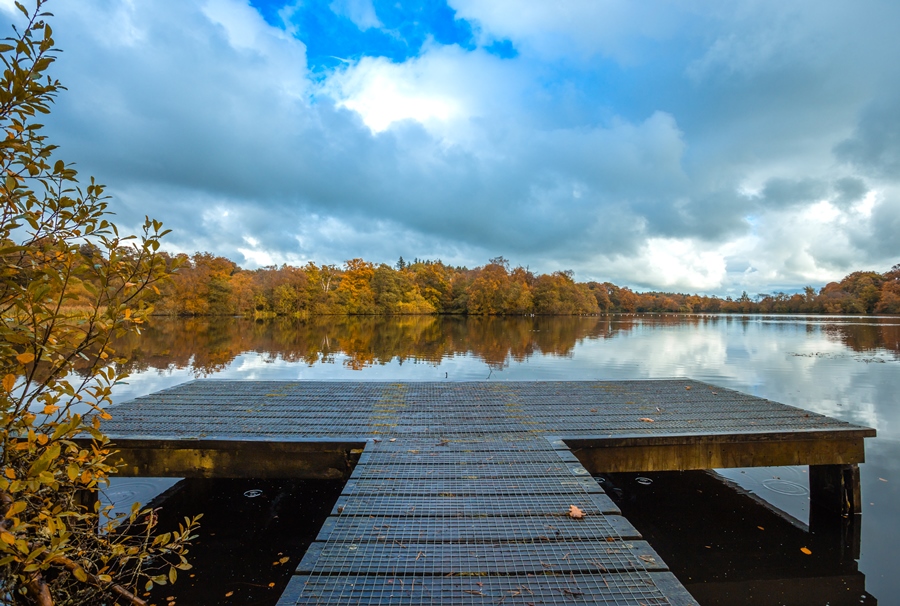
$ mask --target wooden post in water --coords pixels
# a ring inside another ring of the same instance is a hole
[[[836,464],[832,465],[809,465],[810,499],[809,529],[813,536],[831,549],[837,548],[842,560],[851,561],[860,558],[861,532],[861,496],[859,468],[857,464]]]
[[[862,510],[859,468],[857,464],[835,464],[831,465],[809,465],[810,499],[811,510],[816,508],[841,516],[860,514]]]

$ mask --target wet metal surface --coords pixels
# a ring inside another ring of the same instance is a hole
[[[403,437],[484,438],[513,440],[524,434],[607,438],[729,434],[829,432],[858,431],[862,428],[825,416],[701,382],[684,380],[632,381],[473,382],[461,383],[417,382],[413,383],[309,381],[301,382],[198,380],[133,400],[113,408],[113,419],[104,424],[104,431],[116,441],[131,438],[301,441],[309,438],[364,439],[374,437]]]
[[[625,457],[638,466],[646,464],[631,454],[636,447],[654,452],[647,468],[666,458],[686,467],[710,462],[696,454],[715,452],[718,459],[746,462],[736,451],[770,462],[783,450],[793,457],[806,456],[803,444],[832,440],[840,447],[807,451],[816,462],[855,463],[862,459],[862,441],[872,430],[745,394],[694,381],[398,383],[358,382],[241,382],[202,380],[171,388],[116,407],[104,430],[119,446],[161,440],[170,448],[191,450],[183,460],[206,476],[240,458],[239,443],[248,453],[264,443],[327,444],[337,441],[366,443],[349,480],[318,537],[297,568],[279,604],[438,604],[497,603],[696,604],[648,543],[642,540],[581,463],[603,466],[610,456]],[[325,464],[329,473],[341,473],[332,456]],[[227,458],[211,456],[216,449],[232,449]],[[566,445],[577,445],[581,462]],[[568,516],[573,505],[584,517]],[[608,442],[616,449],[596,448]]]
[[[482,604],[486,603],[537,604],[695,604],[661,559],[624,518],[594,479],[576,473],[583,470],[568,450],[558,450],[550,439],[525,436],[515,443],[439,440],[370,441],[317,539],[300,563],[279,604]],[[583,512],[583,518],[568,515],[573,505]]]

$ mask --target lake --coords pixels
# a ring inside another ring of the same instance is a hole
[[[861,466],[863,508],[859,557],[839,544],[809,537],[817,547],[811,556],[787,547],[788,537],[805,532],[809,517],[807,471],[803,467],[720,470],[731,486],[741,486],[741,493],[701,472],[606,477],[602,479],[625,513],[703,604],[895,604],[900,591],[900,575],[896,575],[900,524],[900,317],[798,316],[742,316],[641,314],[591,317],[479,318],[417,316],[396,318],[328,317],[305,322],[280,320],[257,322],[241,318],[155,319],[141,334],[118,342],[116,351],[129,357],[129,382],[114,389],[116,403],[197,378],[209,377],[251,380],[395,380],[412,381],[603,380],[689,377],[878,429],[878,437],[866,441],[867,462]],[[214,501],[230,489],[237,497],[254,492],[250,481],[182,490],[178,507],[234,508]],[[176,480],[116,479],[109,492],[113,501],[149,500]],[[292,529],[292,533],[309,537],[310,529]],[[264,603],[258,595],[245,603]],[[319,490],[306,485],[291,490]]]

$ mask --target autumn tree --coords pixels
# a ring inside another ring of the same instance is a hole
[[[453,299],[453,288],[452,284],[454,273],[451,268],[439,261],[432,263],[420,263],[408,267],[413,274],[415,283],[419,293],[437,312],[445,312],[450,310]]]
[[[375,313],[375,297],[372,287],[372,282],[375,272],[374,265],[370,262],[356,258],[347,261],[340,283],[336,291],[342,308],[349,314],[370,314]]]
[[[135,507],[124,520],[111,520],[95,498],[115,469],[108,461],[112,446],[101,430],[113,385],[125,377],[122,363],[110,346],[111,336],[136,330],[150,311],[143,296],[166,276],[166,263],[158,251],[163,231],[160,222],[146,219],[141,237],[123,236],[111,222],[103,187],[92,180],[87,186],[80,185],[73,167],[53,158],[56,147],[48,142],[35,117],[47,113],[62,85],[44,74],[55,60],[54,41],[42,0],[37,0],[33,12],[16,2],[25,24],[0,46],[4,69],[0,86],[0,126],[5,137],[0,146],[2,214],[0,218],[0,420],[0,602],[7,604],[68,605],[125,603],[144,604],[136,593],[156,583],[175,582],[178,569],[190,568],[184,556],[197,521],[188,519],[179,531],[156,536],[154,514]]]
[[[892,269],[884,274],[879,301],[875,309],[875,313],[900,314],[900,264],[895,264]]]
[[[509,263],[504,257],[496,257],[480,270],[466,289],[467,299],[467,313],[475,315],[494,315],[530,313],[532,304],[530,289],[527,283],[527,272],[520,268],[510,273],[508,269]]]
[[[335,313],[336,301],[336,290],[340,284],[342,275],[339,269],[333,265],[324,265],[318,266],[310,261],[303,269],[307,277],[307,298],[310,311],[315,314],[322,314]]]
[[[226,315],[234,313],[231,298],[230,278],[237,269],[237,265],[231,260],[205,252],[197,252],[188,259],[185,255],[178,271],[178,280],[174,281],[174,290],[175,308],[179,315]]]
[[[587,285],[574,283],[571,272],[554,272],[553,274],[540,276],[535,280],[533,291],[535,313],[543,315],[574,315],[598,313],[599,308],[594,294]]]

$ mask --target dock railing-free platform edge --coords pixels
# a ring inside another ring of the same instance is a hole
[[[677,379],[664,381],[492,382],[455,383],[194,381],[114,407],[112,420],[103,426],[114,442],[123,476],[226,477],[350,479],[333,515],[338,522],[385,512],[396,519],[399,501],[378,497],[379,491],[407,490],[401,501],[416,511],[415,522],[470,516],[469,509],[510,502],[521,503],[513,518],[526,528],[534,507],[550,507],[556,516],[564,516],[571,489],[588,499],[606,498],[590,474],[787,465],[810,465],[810,495],[814,510],[846,515],[860,512],[858,464],[864,461],[864,438],[874,436],[874,430],[701,382]],[[282,604],[317,603],[479,603],[490,590],[501,600],[519,590],[508,584],[517,571],[499,566],[475,589],[465,589],[437,574],[442,568],[410,561],[406,580],[429,577],[428,589],[457,596],[449,601],[425,601],[389,587],[361,589],[345,600],[339,584],[357,579],[364,588],[371,573],[387,584],[386,570],[354,564],[315,577],[328,601],[308,591],[312,566],[301,567],[285,595]],[[653,573],[652,603],[695,603],[664,567]],[[366,546],[375,557],[408,558],[406,550],[387,551],[377,540]],[[356,559],[329,546],[335,537],[323,535],[324,542],[310,552],[307,563],[326,552]],[[563,480],[552,480],[546,449],[563,458]],[[551,592],[563,603],[581,590],[556,584]],[[528,574],[553,575],[553,570],[532,570],[528,558],[520,562]],[[469,557],[445,543],[447,558]],[[305,594],[291,602],[302,578]],[[564,555],[544,546],[546,559]],[[480,554],[486,559],[503,557],[502,551]],[[561,559],[566,570],[575,564]]]

